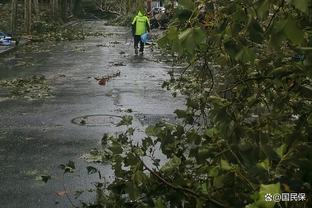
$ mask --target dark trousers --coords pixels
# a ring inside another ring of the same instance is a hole
[[[139,42],[140,44],[140,50],[138,51],[143,52],[144,48],[144,44],[141,40],[141,36],[137,35],[135,35],[134,38],[134,48],[137,49],[138,47]]]

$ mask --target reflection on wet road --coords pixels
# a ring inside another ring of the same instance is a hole
[[[144,56],[135,56],[131,45],[127,43],[127,29],[122,27],[104,26],[103,22],[97,22],[88,22],[86,27],[90,30],[103,32],[110,35],[99,37],[89,36],[85,41],[79,41],[52,43],[39,43],[24,48],[14,53],[0,59],[0,80],[22,79],[36,75],[44,76],[50,89],[51,96],[39,99],[30,99],[23,97],[12,97],[12,88],[0,87],[0,195],[1,207],[10,208],[68,207],[69,202],[63,195],[59,194],[64,192],[61,170],[57,168],[59,164],[72,160],[76,161],[79,171],[65,181],[69,195],[73,197],[74,191],[91,187],[94,178],[87,176],[84,160],[79,159],[81,155],[98,144],[103,134],[122,130],[114,126],[120,116],[128,114],[134,116],[134,125],[138,127],[157,121],[162,118],[174,119],[173,110],[184,105],[183,99],[172,98],[170,94],[161,88],[162,83],[167,77],[168,66],[153,60],[156,53],[147,48]],[[40,181],[40,175],[52,174],[53,179],[46,184]],[[103,165],[102,170],[107,176],[112,174],[109,166]],[[89,200],[91,196],[83,195],[82,199]],[[104,85],[99,84],[99,80],[106,80]]]

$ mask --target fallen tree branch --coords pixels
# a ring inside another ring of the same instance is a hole
[[[113,14],[120,16],[121,16],[121,13],[115,11],[109,10],[104,9],[100,7],[97,7],[98,10],[104,13],[108,13]]]
[[[137,156],[138,159],[142,164],[147,171],[148,171],[159,180],[166,185],[171,188],[175,190],[181,191],[185,194],[190,194],[194,197],[200,198],[204,200],[208,201],[218,206],[223,207],[229,207],[225,204],[223,204],[223,203],[211,198],[210,196],[204,196],[197,193],[190,189],[179,186],[176,185],[168,181],[161,176],[156,172],[150,168]]]

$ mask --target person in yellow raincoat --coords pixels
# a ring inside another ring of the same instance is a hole
[[[148,17],[144,15],[140,10],[137,15],[134,18],[132,22],[132,32],[134,39],[134,44],[135,54],[138,54],[138,46],[140,42],[140,46],[139,50],[141,54],[143,54],[144,48],[144,43],[141,39],[141,35],[145,34],[146,32],[150,32],[150,23]]]

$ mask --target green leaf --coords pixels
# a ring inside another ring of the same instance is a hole
[[[157,199],[153,199],[154,207],[157,208],[166,208],[165,202],[159,197]]]
[[[218,189],[224,187],[225,177],[224,175],[219,175],[213,178],[213,183],[214,187]]]
[[[178,40],[178,33],[179,33],[176,27],[172,26],[174,27],[169,27],[166,32],[164,36],[159,39],[158,40],[157,42],[159,46],[163,48],[167,48],[167,46],[172,46],[172,49],[177,52],[181,51],[182,48],[181,47]]]
[[[251,49],[247,47],[244,47],[236,54],[235,59],[238,61],[242,61],[243,63],[252,62],[254,61],[255,57],[255,52]]]
[[[273,194],[271,195],[280,194],[281,192],[281,190],[280,183],[275,183],[277,184],[270,184],[266,185],[262,184],[260,187],[259,196],[260,194],[260,200],[265,201],[265,195],[268,194]],[[271,207],[273,208],[275,203],[275,202],[270,203],[266,202],[267,203],[267,207]]]
[[[117,127],[121,126],[125,126],[123,125],[127,126],[131,125],[133,120],[133,117],[129,115],[124,115],[126,116],[122,116],[122,120],[117,124]]]
[[[311,0],[287,0],[287,2],[291,4],[299,10],[304,13],[308,14],[309,10],[309,8],[311,5]]]
[[[93,149],[89,152],[91,153],[87,153],[82,156],[82,158],[88,162],[93,162],[98,163],[103,161],[102,152],[96,149]]]
[[[180,0],[179,3],[179,5],[184,7],[184,8],[189,10],[193,10],[195,6],[194,3],[194,1],[190,0]]]
[[[301,30],[297,25],[297,21],[291,18],[288,18],[284,29],[284,32],[287,38],[293,42],[293,43],[298,44],[302,43],[304,39],[304,31]],[[305,0],[301,0],[299,1],[303,1]]]
[[[247,205],[246,208],[274,208],[274,207],[276,203],[273,199],[274,196],[281,193],[281,190],[280,183],[275,183],[277,184],[267,184],[269,185],[262,184],[261,183],[260,188],[256,201],[252,204]],[[272,197],[272,201],[271,198],[268,197]]]
[[[264,18],[269,14],[270,4],[271,3],[270,0],[259,0],[256,4],[255,2],[256,6],[258,15],[262,18]]]
[[[204,146],[202,146],[198,148],[198,150],[194,156],[196,157],[197,161],[198,162],[202,162],[207,160],[208,158],[213,156],[211,149],[206,145]]]
[[[279,44],[286,38],[295,44],[299,44],[303,42],[304,38],[304,31],[299,28],[297,24],[297,21],[290,17],[289,17],[285,20],[280,20],[274,23],[272,27],[273,27],[271,43],[276,47],[279,47]]]
[[[199,199],[196,199],[196,208],[202,208],[203,206],[202,200],[201,202]]]
[[[181,159],[174,155],[172,158],[161,167],[160,171],[164,173],[169,174],[177,170],[179,166],[181,163]]]
[[[156,125],[152,125],[148,126],[145,130],[145,134],[146,132],[147,136],[152,136],[156,137],[161,131],[160,127]]]
[[[75,169],[75,163],[73,161],[69,161],[68,163],[64,165],[65,164],[61,164],[59,167],[63,170],[64,170],[64,173],[73,173]]]
[[[128,128],[128,129],[126,133],[131,136],[133,136],[133,135],[135,131],[135,129],[133,128]]]
[[[147,176],[142,172],[144,171],[138,170],[136,171],[135,172],[132,178],[133,182],[139,187],[143,187],[141,186],[143,185],[147,182],[146,181]],[[139,165],[141,165],[140,163]]]
[[[232,56],[230,57],[235,58],[239,52],[240,52],[242,47],[235,41],[235,40],[231,39],[224,42],[224,47],[229,56]]]
[[[200,45],[205,43],[206,34],[204,32],[200,27],[196,27],[194,28],[189,28],[179,34],[179,39],[181,46],[185,49],[183,50],[187,52],[190,54],[192,54],[195,50],[199,48]]]
[[[268,171],[270,168],[270,161],[267,159],[266,159],[262,161],[258,163],[257,162],[257,167],[262,168]]]
[[[152,144],[153,146],[153,141],[151,137],[147,137],[143,139],[142,143],[142,147],[144,150],[148,150],[146,149],[149,148]]]
[[[228,161],[221,159],[220,166],[222,170],[226,170],[227,171],[233,170],[233,167]]]
[[[225,99],[218,96],[210,96],[208,99],[208,101],[214,105],[214,107],[221,108],[229,105],[230,103]]]
[[[122,148],[121,144],[115,141],[113,141],[111,146],[109,148],[110,152],[111,150],[113,154],[121,154],[123,152],[123,148]]]
[[[287,145],[286,144],[282,144],[282,145],[274,151],[277,153],[280,158],[282,158],[286,152],[287,150]]]
[[[137,163],[141,163],[140,162],[133,153],[129,153],[128,155],[127,153],[127,156],[124,161],[125,166],[133,166],[139,164]]]
[[[205,130],[205,135],[206,135],[211,138],[213,138],[218,134],[218,130],[215,128],[209,128]]]
[[[215,177],[219,175],[219,167],[213,166],[215,167],[212,167],[209,171],[208,176],[213,177]]]
[[[131,200],[136,200],[139,195],[139,191],[137,187],[133,182],[130,181],[126,183],[126,187],[125,189],[127,193],[128,193]]]
[[[248,31],[250,39],[253,41],[257,43],[262,43],[264,37],[262,28],[261,27],[259,23],[259,22],[252,18],[249,23],[248,27]]]
[[[178,39],[178,31],[177,27],[172,27],[168,28],[168,29],[166,33],[166,38],[170,41],[174,41]]]
[[[193,124],[194,121],[193,114],[187,111],[188,110],[182,110],[178,109],[173,112],[177,115],[178,118],[182,118],[189,124]]]

